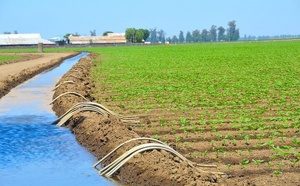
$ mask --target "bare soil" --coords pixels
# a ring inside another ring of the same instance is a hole
[[[65,59],[75,55],[78,53],[54,53],[32,54],[25,54],[27,53],[19,54],[10,53],[6,55],[23,55],[22,61],[16,60],[7,61],[5,64],[0,65],[0,98],[7,94],[11,89],[25,81],[42,72],[58,65]],[[1,55],[5,55],[3,52]]]

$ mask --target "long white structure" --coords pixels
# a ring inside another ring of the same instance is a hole
[[[31,34],[0,34],[0,46],[4,46],[21,45],[37,45],[38,43],[42,43],[46,45],[54,45],[55,43],[41,38],[41,35],[38,33],[35,33]]]

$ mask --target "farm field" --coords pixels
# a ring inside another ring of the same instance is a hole
[[[141,119],[140,124],[127,126],[141,136],[156,138],[167,143],[190,160],[200,164],[217,164],[217,169],[205,169],[213,171],[221,171],[227,173],[233,185],[241,181],[261,185],[277,184],[296,185],[300,183],[300,125],[300,92],[300,40],[294,41],[223,43],[160,46],[114,47],[54,48],[45,48],[45,52],[85,51],[99,53],[99,57],[95,61],[92,70],[92,77],[95,82],[97,91],[93,93],[100,103],[117,113],[123,115],[138,115]],[[37,49],[0,49],[0,57],[6,53],[36,53]],[[11,59],[10,61],[18,61],[18,59]]]
[[[19,59],[21,58],[21,56],[17,56],[5,55],[0,55],[0,61],[5,61]]]
[[[0,65],[2,63],[6,63],[13,60],[18,60],[22,58],[21,56],[7,55],[0,55]]]
[[[124,115],[137,115],[141,117],[141,123],[129,126],[141,136],[152,137],[166,142],[189,159],[197,163],[218,165],[217,170],[225,172],[234,179],[248,179],[255,183],[267,182],[282,179],[283,183],[300,183],[300,177],[300,104],[300,41],[285,41],[282,42],[225,43],[186,45],[131,47],[92,48],[88,50],[100,53],[100,57],[95,61],[95,65],[92,70],[92,76],[96,83],[96,90],[95,95],[98,101],[117,113]],[[287,176],[290,180],[286,180]]]

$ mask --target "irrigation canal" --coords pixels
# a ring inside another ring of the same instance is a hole
[[[51,91],[60,77],[70,69],[81,58],[89,54],[81,52],[78,56],[65,60],[60,66],[36,76],[14,89],[0,100],[0,186],[16,186],[20,185],[24,186],[59,185],[67,185],[74,186],[91,185],[95,186],[106,185],[117,185],[100,176],[91,166],[98,160],[93,156],[87,150],[78,144],[73,135],[68,129],[58,127],[50,124],[56,119],[56,117],[49,104],[52,98],[53,92]]]

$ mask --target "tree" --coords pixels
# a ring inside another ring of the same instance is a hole
[[[189,30],[186,34],[185,38],[185,42],[189,43],[193,42],[193,38],[191,33]]]
[[[75,36],[79,36],[81,35],[77,32],[74,32],[76,33],[71,35]]]
[[[15,29],[14,34],[18,34],[18,30],[17,32]]]
[[[193,42],[197,42],[201,41],[201,38],[200,31],[197,29],[193,31],[192,34]]]
[[[180,31],[179,36],[179,43],[183,43],[185,39],[184,36],[183,31]]]
[[[68,33],[63,36],[66,40],[70,35],[73,35],[70,33]]]
[[[224,41],[226,39],[225,34],[225,29],[221,26],[219,27],[218,28],[218,41]]]
[[[96,36],[96,30],[95,29],[92,31],[90,31],[91,36]]]
[[[229,41],[235,41],[239,39],[239,29],[236,29],[236,21],[235,20],[228,22],[229,29],[228,27],[227,31],[227,35],[226,39]]]
[[[150,32],[150,42],[153,43],[157,43],[158,42],[157,38],[157,34],[156,27],[155,29],[151,29]]]
[[[105,31],[103,34],[103,36],[106,36],[110,33],[114,33],[111,31]]]
[[[189,30],[186,35],[186,42],[188,43],[192,42],[192,36]]]
[[[11,32],[8,32],[6,31],[2,34],[11,34]]]
[[[201,33],[201,38],[203,42],[206,42],[210,40],[209,37],[209,31],[208,33],[207,29],[203,29]]]
[[[144,41],[144,33],[143,29],[138,29],[137,31],[136,29],[135,36],[135,42],[140,43]]]
[[[170,37],[167,37],[166,40],[167,42],[171,43],[172,41]]]
[[[215,42],[217,39],[217,27],[214,25],[212,25],[210,30],[209,33],[211,41]]]
[[[176,35],[174,35],[172,39],[172,43],[178,43],[178,39]]]
[[[236,41],[240,38],[239,29],[237,29],[235,31],[232,39],[234,40],[232,41]]]
[[[164,31],[161,29],[161,30],[157,32],[158,36],[158,41],[162,43],[165,43],[165,35],[166,35]]]
[[[136,30],[135,28],[127,28],[125,32],[125,37],[128,43],[129,42],[134,43],[135,39],[135,37],[134,39]]]
[[[142,29],[144,34],[144,38],[143,38],[145,42],[149,37],[150,35],[150,31],[147,29]]]

